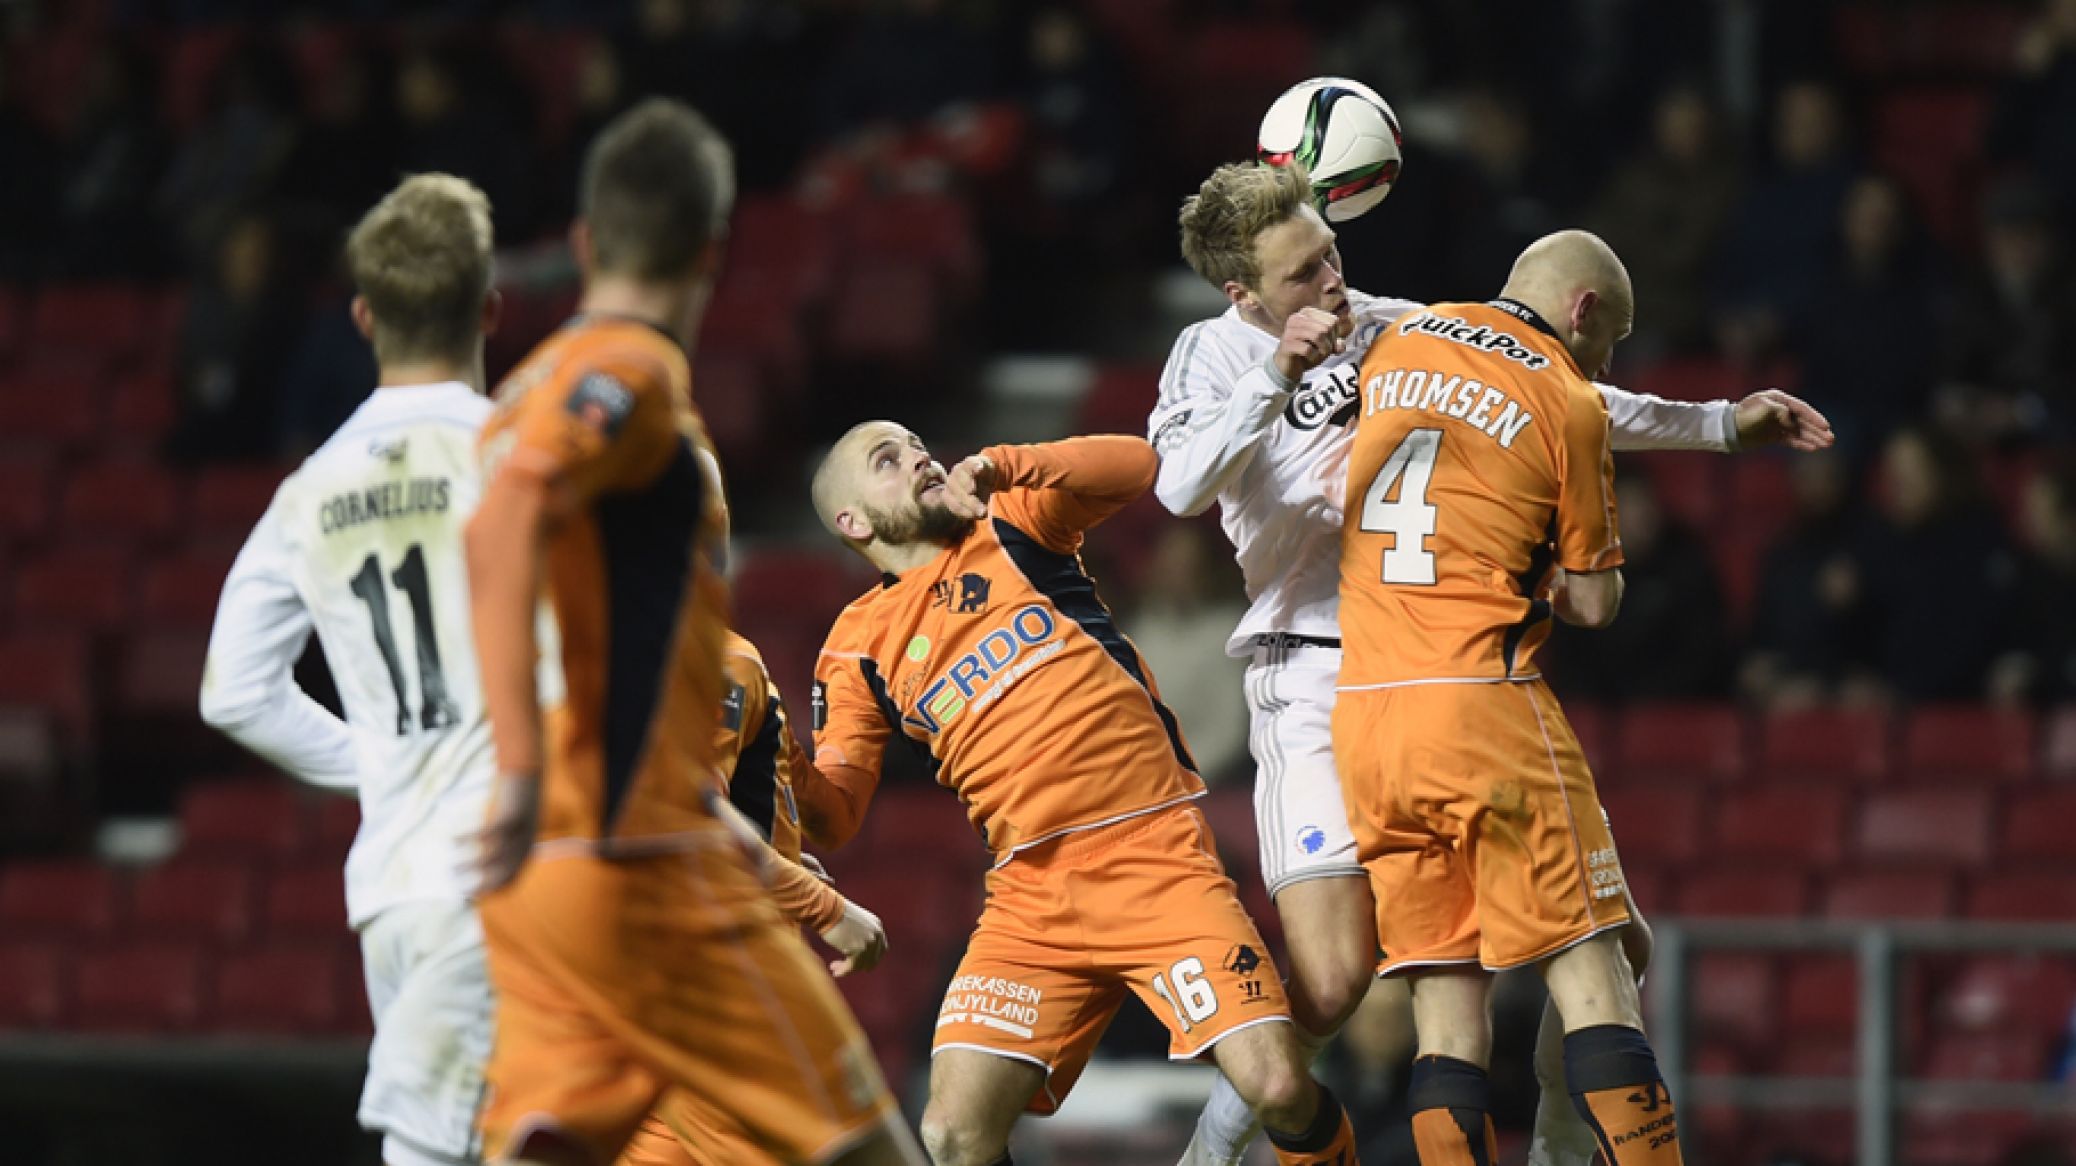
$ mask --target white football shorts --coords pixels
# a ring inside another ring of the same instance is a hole
[[[383,1156],[386,1166],[450,1166],[477,1161],[480,1154],[479,1118],[494,1027],[494,1004],[480,919],[468,903],[432,900],[401,903],[379,913],[360,932],[366,980],[375,1030],[358,1117],[361,1127],[384,1134]]]
[[[1331,721],[1342,651],[1330,642],[1275,634],[1259,637],[1244,681],[1250,716],[1250,750],[1257,764],[1254,805],[1264,883],[1272,896],[1290,884],[1323,877],[1364,877],[1333,758]]]

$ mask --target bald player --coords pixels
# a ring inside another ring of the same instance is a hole
[[[1331,731],[1349,818],[1374,891],[1384,974],[1409,976],[1419,1046],[1409,1093],[1419,1157],[1428,1166],[1487,1164],[1496,1151],[1489,1111],[1490,973],[1524,965],[1540,969],[1563,1027],[1564,1074],[1575,1107],[1614,1166],[1678,1164],[1677,1118],[1642,1026],[1635,975],[1618,936],[1632,921],[1620,863],[1580,746],[1532,662],[1554,616],[1584,627],[1607,626],[1623,596],[1607,407],[1593,383],[1634,321],[1633,290],[1619,259],[1595,236],[1574,230],[1542,238],[1520,256],[1499,300],[1429,306],[1394,323],[1363,361],[1341,563],[1341,620],[1345,646]]]
[[[957,792],[994,857],[984,910],[937,1019],[923,1141],[937,1166],[997,1166],[1008,1161],[1008,1136],[1022,1112],[1052,1113],[1065,1098],[1127,993],[1136,994],[1170,1028],[1173,1059],[1212,1058],[1264,1124],[1280,1163],[1353,1166],[1353,1135],[1340,1103],[1308,1074],[1279,978],[1216,855],[1206,820],[1193,803],[1205,786],[1142,658],[1117,627],[1078,558],[1084,532],[1148,490],[1158,466],[1152,447],[1137,437],[1089,437],[1041,445],[994,446],[945,472],[914,433],[884,420],[851,429],[817,471],[813,496],[825,525],[882,572],[882,585],[851,604],[835,622],[817,666],[816,776],[800,782],[803,824],[812,840],[835,846],[853,833],[876,786],[890,741],[916,749],[937,779]]]

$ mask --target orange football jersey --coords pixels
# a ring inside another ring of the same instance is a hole
[[[1605,402],[1545,321],[1523,305],[1503,300],[1485,304],[1439,304],[1401,318],[1373,345],[1360,371],[1359,420],[1350,458],[1341,564],[1341,621],[1345,651],[1338,685],[1345,690],[1421,681],[1519,678],[1532,673],[1529,660],[1549,631],[1548,579],[1551,566],[1591,573],[1622,564]]]
[[[689,361],[674,338],[639,321],[611,317],[580,318],[545,341],[499,386],[498,407],[482,437],[490,472],[539,474],[550,486],[551,514],[543,563],[545,604],[553,627],[541,637],[545,762],[539,839],[647,840],[722,828],[701,800],[714,786],[715,716],[727,690],[721,663],[727,593],[712,557],[719,530],[719,495],[697,452],[707,440],[691,407]]]
[[[723,703],[716,741],[716,777],[721,791],[761,832],[779,854],[797,863],[801,857],[801,830],[791,777],[801,757],[782,699],[755,645],[732,630],[727,636],[723,663],[729,686]]]
[[[1150,446],[1138,438],[1100,437],[984,451],[1010,485],[991,496],[989,517],[932,560],[853,602],[834,624],[817,666],[815,760],[821,767],[848,766],[877,774],[890,738],[922,751],[938,780],[956,790],[998,861],[1044,838],[1200,796],[1204,789],[1174,717],[1163,705],[1145,663],[1104,606],[1078,556],[1083,531],[1146,490],[1158,465]]]

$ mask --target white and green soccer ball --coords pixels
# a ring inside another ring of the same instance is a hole
[[[1300,162],[1310,174],[1315,204],[1328,221],[1343,222],[1357,218],[1379,204],[1390,191],[1400,172],[1402,139],[1399,122],[1389,105],[1369,87],[1348,78],[1322,77],[1301,82],[1277,97],[1262,120],[1258,136],[1258,160],[1273,165]]]

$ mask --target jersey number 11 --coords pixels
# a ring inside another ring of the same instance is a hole
[[[427,731],[452,726],[459,716],[448,696],[437,641],[427,573],[421,545],[413,544],[396,570],[387,579],[406,594],[411,605],[420,677],[421,702],[416,721]],[[351,589],[368,607],[372,626],[397,698],[397,734],[407,735],[413,727],[403,672],[393,630],[384,575],[378,557],[371,553],[351,580]]]

